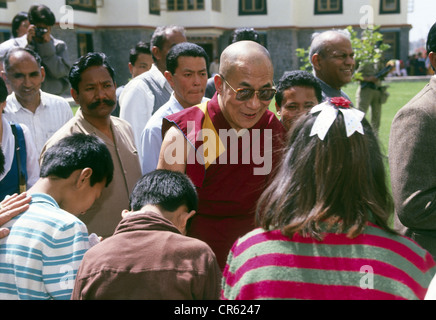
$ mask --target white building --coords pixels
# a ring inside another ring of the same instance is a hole
[[[71,62],[75,60],[81,55],[89,51],[102,51],[108,55],[117,72],[117,81],[120,85],[126,82],[130,76],[127,67],[129,50],[140,40],[148,42],[156,26],[173,24],[185,26],[189,40],[203,46],[211,58],[220,54],[228,44],[231,32],[237,27],[252,27],[261,33],[263,43],[271,53],[275,67],[275,78],[279,78],[285,71],[299,68],[299,62],[294,51],[300,47],[308,48],[312,32],[335,28],[344,28],[350,25],[356,30],[373,25],[380,25],[386,41],[392,46],[387,58],[407,60],[410,27],[407,23],[408,0],[176,0],[39,0],[39,3],[47,5],[55,13],[58,25],[54,31],[55,36],[65,40],[69,46]],[[22,0],[0,0],[0,30],[3,40],[9,37],[12,18],[20,11],[27,11],[33,2]]]

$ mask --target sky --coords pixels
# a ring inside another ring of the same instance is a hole
[[[408,14],[408,23],[412,25],[412,29],[411,29],[409,34],[411,42],[427,38],[427,34],[431,27],[436,21],[436,0],[411,0],[414,1],[414,11]]]

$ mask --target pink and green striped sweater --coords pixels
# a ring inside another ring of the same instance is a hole
[[[436,271],[436,265],[430,254],[408,238],[391,234],[369,222],[363,234],[351,240],[343,233],[326,233],[322,242],[295,234],[291,239],[281,234],[279,230],[266,232],[263,228],[254,230],[238,240],[233,246],[229,254],[223,277],[221,299],[226,300],[280,299],[349,300],[368,299],[372,300],[417,299],[424,299],[428,287]]]

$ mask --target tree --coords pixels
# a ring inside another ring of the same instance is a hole
[[[383,53],[391,47],[387,44],[383,43],[383,34],[379,32],[380,26],[376,26],[372,28],[363,29],[359,37],[358,32],[354,30],[350,25],[346,29],[350,34],[352,47],[355,52],[356,69],[361,63],[378,63],[383,60]],[[312,67],[309,56],[310,47],[306,49],[302,48],[296,48],[296,53],[300,60],[301,64],[300,70],[312,71]],[[362,74],[355,72],[353,76],[353,81],[362,80]]]

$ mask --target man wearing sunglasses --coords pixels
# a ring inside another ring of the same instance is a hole
[[[192,220],[188,235],[204,241],[212,248],[222,269],[225,265],[227,256],[234,241],[253,227],[256,202],[265,187],[272,170],[278,164],[284,133],[284,129],[277,117],[267,109],[276,92],[273,81],[273,65],[268,51],[261,45],[253,41],[241,41],[228,46],[221,55],[220,72],[215,77],[216,94],[210,101],[166,117],[163,121],[162,132],[164,138],[159,159],[158,168],[180,171],[186,173],[196,186],[199,197],[199,208]]]

